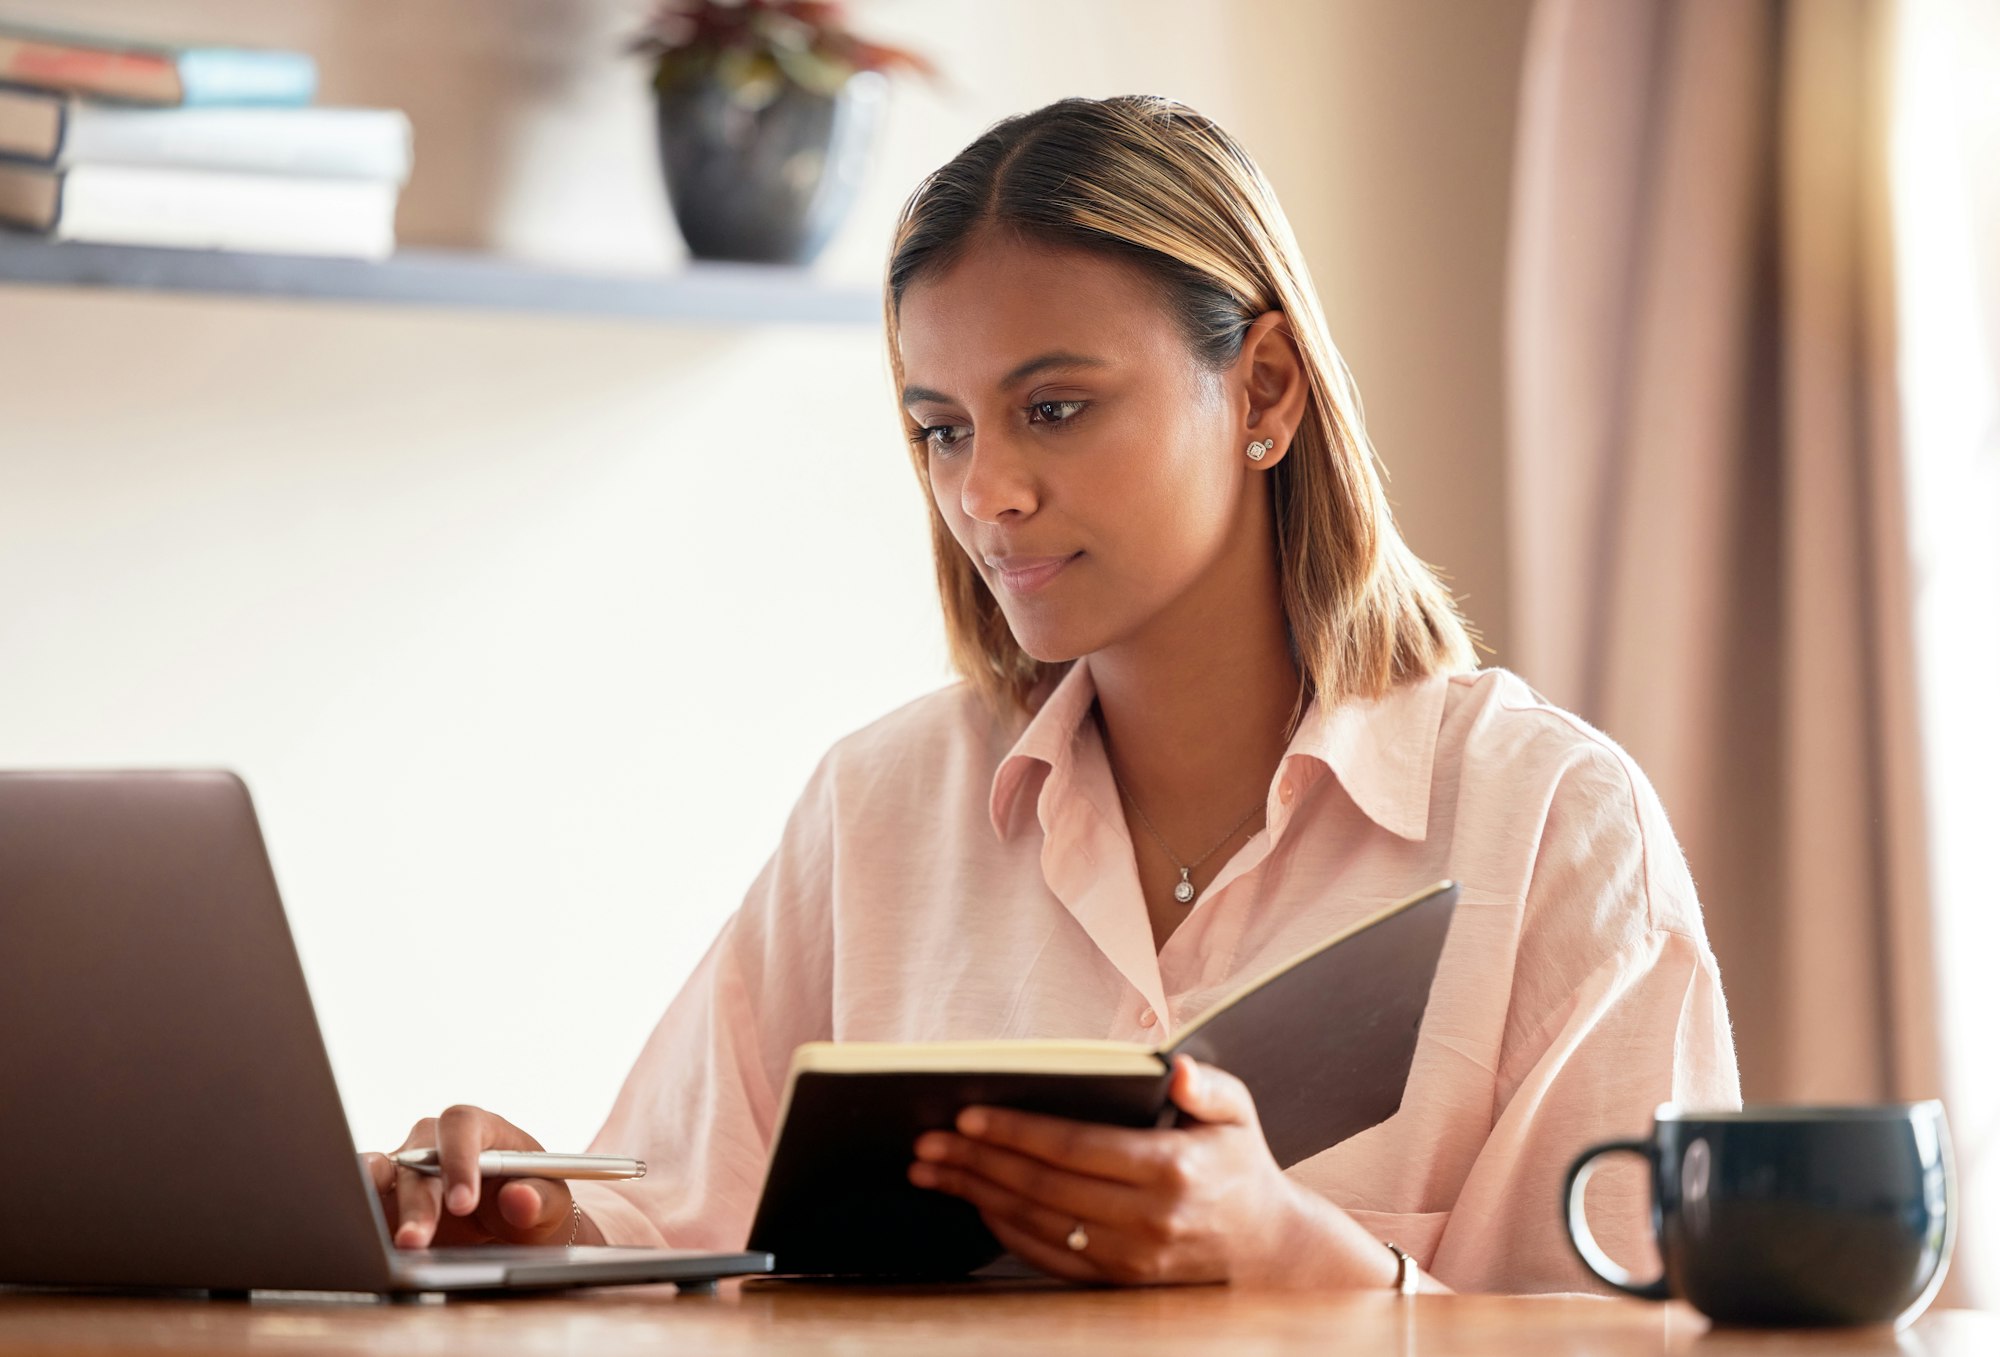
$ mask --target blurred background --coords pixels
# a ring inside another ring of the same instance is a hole
[[[1500,664],[1624,743],[1659,788],[1701,890],[1753,1102],[1948,1099],[1968,1224],[1946,1301],[2000,1304],[1999,1076],[1982,1043],[2000,1021],[1985,963],[2000,943],[1987,851],[2000,835],[1994,678],[2000,665],[2000,8],[1985,0],[1017,0],[860,0],[844,12],[854,31],[927,61],[863,77],[877,121],[849,126],[850,192],[805,258],[759,263],[695,260],[662,181],[664,111],[634,0],[4,0],[0,21],[144,39],[293,49],[317,64],[316,104],[406,113],[415,159],[392,189],[396,254],[262,273],[253,250],[189,271],[149,250],[0,234],[0,765],[231,767],[252,787],[359,1145],[384,1149],[452,1101],[491,1106],[556,1148],[586,1144],[651,1026],[768,855],[808,773],[834,739],[948,682],[921,491],[901,440],[881,332],[879,283],[897,209],[920,180],[995,120],[1067,95],[1168,94],[1219,120],[1254,154],[1281,197],[1361,396],[1403,533],[1446,576]],[[741,72],[752,104],[815,72]]]

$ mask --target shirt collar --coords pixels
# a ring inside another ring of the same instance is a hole
[[[1333,774],[1364,814],[1383,828],[1406,840],[1421,841],[1427,833],[1432,771],[1450,674],[1441,672],[1405,682],[1377,700],[1352,699],[1326,709],[1314,698],[1286,750],[1278,777],[1294,771],[1302,791],[1327,771]],[[994,772],[988,810],[997,839],[1009,838],[1016,802],[1033,773],[1061,767],[1074,759],[1082,724],[1097,694],[1086,656],[1078,658],[1050,691]],[[1271,802],[1287,820],[1292,803]]]
[[[1350,699],[1327,710],[1314,699],[1283,760],[1288,766],[1296,759],[1308,764],[1302,775],[1307,785],[1329,770],[1361,810],[1378,825],[1404,839],[1417,842],[1426,838],[1436,751],[1451,674],[1436,672],[1400,684],[1378,699]]]
[[[1095,700],[1095,686],[1088,669],[1088,656],[1078,657],[1045,698],[996,770],[990,791],[989,810],[997,838],[1003,842],[1008,838],[1013,809],[1025,782],[1040,766],[1047,771],[1070,762],[1083,720]]]

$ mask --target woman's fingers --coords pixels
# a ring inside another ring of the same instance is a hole
[[[499,1181],[489,1180],[489,1191],[479,1205],[476,1219],[494,1235],[517,1242],[563,1242],[569,1231],[571,1219],[571,1194],[566,1184],[558,1180],[518,1178]]]
[[[1219,1067],[1202,1065],[1184,1054],[1177,1054],[1170,1089],[1174,1102],[1189,1115],[1206,1124],[1259,1125],[1252,1095],[1240,1079]]]
[[[423,1183],[423,1176],[399,1167],[384,1157],[388,1185],[385,1191],[385,1214],[390,1224],[393,1242],[400,1247],[426,1247],[435,1227],[436,1210],[425,1206],[426,1189]],[[414,1124],[398,1151],[434,1147],[437,1142],[437,1119],[426,1117]],[[381,1173],[371,1166],[371,1172]]]
[[[1061,1246],[1079,1217],[1022,1196],[977,1174],[952,1165],[936,1164],[920,1166],[930,1168],[935,1176],[932,1185],[963,1198],[979,1209],[990,1225],[998,1221],[1051,1247]]]
[[[940,1172],[955,1168],[1002,1187],[1017,1196],[1044,1205],[1068,1219],[1085,1219],[1116,1223],[1135,1232],[1164,1233],[1164,1222],[1154,1218],[1168,1202],[1160,1193],[1137,1188],[1128,1183],[1076,1173],[1015,1151],[944,1132],[930,1132],[919,1138],[916,1149],[920,1161],[911,1178],[921,1186],[929,1186],[920,1175],[922,1168]],[[936,1185],[944,1186],[946,1181],[941,1175]]]
[[[378,1152],[368,1151],[361,1155],[362,1163],[376,1191],[392,1202],[395,1188],[395,1165],[387,1156]]]
[[[478,1162],[479,1152],[492,1146],[499,1119],[476,1107],[460,1104],[448,1108],[436,1119],[438,1159],[442,1174],[442,1196],[445,1209],[458,1216],[470,1215],[480,1203],[481,1184]]]
[[[1109,1223],[1021,1197],[1003,1186],[950,1166],[941,1167],[948,1189],[977,1206],[986,1225],[1012,1253],[1053,1276],[1086,1281],[1157,1282],[1166,1278],[1173,1247]],[[1070,1248],[1071,1232],[1080,1227],[1084,1233],[1082,1250]]]
[[[567,1233],[571,1214],[568,1186],[558,1181],[524,1179],[490,1180],[468,1223],[477,1236],[517,1242],[538,1242],[550,1238],[560,1239]],[[433,1244],[444,1221],[439,1210],[450,1213],[440,1178],[400,1168],[377,1154],[380,1169],[371,1163],[371,1175],[384,1198],[384,1208],[399,1247],[418,1248]]]
[[[1171,1176],[1178,1168],[1172,1160],[1179,1146],[1175,1137],[1163,1136],[1156,1131],[1117,1127],[998,1107],[976,1106],[963,1109],[956,1121],[957,1132],[973,1142],[1000,1146],[1079,1173],[1139,1185],[1151,1185]]]
[[[428,1248],[436,1231],[443,1194],[441,1181],[438,1177],[399,1167],[396,1171],[396,1217],[398,1222],[394,1238],[398,1248]]]
[[[383,1215],[393,1238],[398,1224],[396,1165],[383,1154],[370,1151],[361,1156],[364,1167],[380,1202]]]
[[[1019,1228],[1006,1218],[995,1215],[983,1217],[988,1227],[1003,1246],[1021,1260],[1053,1276],[1083,1282],[1105,1280],[1104,1274],[1088,1259],[1085,1252],[1072,1251],[1065,1245],[1050,1245],[1035,1235]]]
[[[560,1180],[482,1180],[477,1159],[487,1149],[540,1151],[543,1147],[533,1137],[499,1116],[478,1107],[460,1104],[415,1124],[400,1149],[436,1149],[439,1174],[430,1174],[400,1167],[382,1155],[368,1155],[370,1177],[385,1198],[385,1210],[399,1248],[429,1247],[437,1238],[453,1244],[496,1240],[528,1242],[565,1237],[571,1208],[569,1190]]]

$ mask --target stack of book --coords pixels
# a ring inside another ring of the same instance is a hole
[[[142,44],[0,24],[0,223],[60,240],[382,259],[393,251],[395,206],[412,161],[411,127],[398,110],[313,107],[317,70],[309,55],[287,51]]]

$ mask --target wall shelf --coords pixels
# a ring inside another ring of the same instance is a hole
[[[880,321],[881,296],[875,288],[829,283],[795,266],[695,261],[675,273],[615,275],[573,271],[472,252],[409,248],[381,262],[50,241],[38,236],[0,231],[0,283],[493,309],[687,323],[877,325]]]

